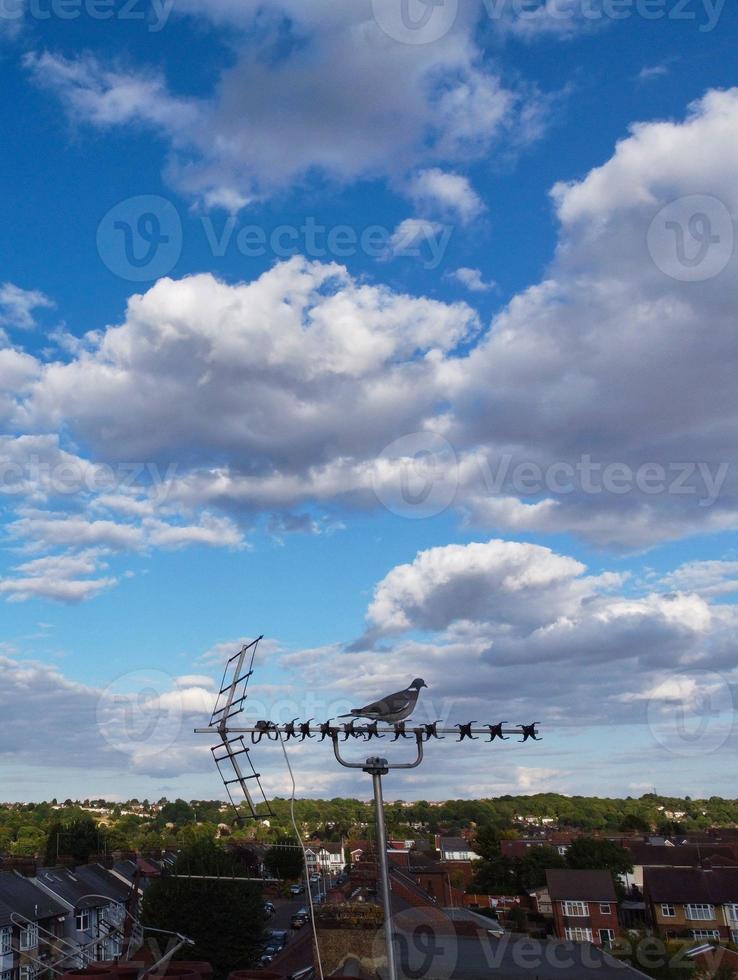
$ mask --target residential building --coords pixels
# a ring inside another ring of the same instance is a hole
[[[64,906],[28,880],[14,872],[2,872],[0,876],[0,977],[4,980],[32,980],[51,962],[59,957],[59,941],[63,931],[62,926],[66,911]]]
[[[440,837],[437,844],[440,855],[441,861],[448,862],[468,862],[480,859],[480,855],[474,852],[471,845],[468,840],[460,837]]]
[[[688,935],[698,941],[719,940],[738,941],[738,868],[647,868],[644,873],[644,896],[654,928],[665,938]]]
[[[36,884],[65,908],[63,936],[68,945],[69,954],[68,967],[81,968],[91,961],[112,959],[121,955],[127,901],[130,895],[130,887],[99,864],[74,868],[40,868],[34,880]]]
[[[642,891],[644,882],[644,869],[649,868],[663,867],[676,868],[725,867],[738,867],[738,860],[731,846],[716,844],[698,844],[675,845],[667,842],[663,844],[649,844],[637,842],[625,844],[631,855],[633,863],[633,871],[620,877],[627,888],[635,887]]]
[[[319,872],[331,875],[339,874],[346,865],[346,860],[343,840],[339,843],[333,842],[311,842],[305,849],[306,863],[310,872]]]
[[[586,941],[601,946],[609,946],[619,934],[616,891],[609,871],[556,869],[546,871],[547,886],[553,913],[555,934],[560,938],[581,942]]]

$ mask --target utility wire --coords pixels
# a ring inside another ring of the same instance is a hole
[[[303,862],[305,870],[306,887],[310,909],[310,916],[320,980],[324,980],[321,956],[318,943],[317,930],[315,919],[313,901],[306,850],[296,822],[294,810],[296,791],[296,785],[294,776],[281,730],[279,733],[279,739],[289,773],[292,787],[290,803],[290,813],[292,825],[303,854]]]

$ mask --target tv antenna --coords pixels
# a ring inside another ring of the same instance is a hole
[[[249,726],[237,726],[229,722],[243,710],[248,682],[253,670],[254,657],[260,637],[245,646],[227,661],[215,708],[208,727],[194,729],[196,734],[218,734],[221,744],[211,749],[230,800],[238,816],[238,810],[231,794],[231,785],[238,784],[254,819],[259,817],[246,782],[253,779],[270,814],[270,809],[250,756],[250,748],[265,741],[284,743],[294,740],[300,743],[317,738],[319,744],[330,740],[337,763],[344,767],[361,770],[372,776],[375,810],[378,868],[384,914],[384,926],[387,960],[387,980],[398,980],[392,921],[391,894],[382,780],[389,771],[414,769],[423,762],[426,744],[455,736],[455,744],[485,738],[486,743],[509,740],[512,735],[519,735],[518,742],[539,741],[538,722],[509,726],[507,721],[480,724],[477,720],[440,727],[441,721],[423,724],[406,721],[385,724],[377,720],[359,723],[355,717],[342,724],[331,719],[316,725],[313,719],[280,723],[270,720],[260,720]],[[366,743],[390,737],[392,742],[411,740],[414,744],[414,758],[404,762],[391,762],[379,755],[370,755],[363,761],[351,761],[342,756],[341,747],[350,739]],[[220,766],[228,761],[236,777],[225,779]],[[244,759],[252,772],[244,774],[239,765]],[[246,746],[244,736],[250,736],[251,746]]]
[[[230,721],[243,711],[247,696],[248,683],[253,671],[254,659],[258,643],[264,637],[260,636],[244,646],[226,661],[220,687],[208,728],[199,731],[218,734],[220,742],[211,748],[211,752],[231,805],[239,822],[241,818],[240,806],[246,805],[252,818],[259,818],[249,782],[257,790],[265,809],[264,816],[273,815],[250,756],[250,749],[245,743],[243,734],[247,729],[234,728]],[[240,790],[241,798],[237,798]]]

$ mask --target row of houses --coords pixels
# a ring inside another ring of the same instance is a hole
[[[31,980],[51,966],[60,971],[79,969],[94,961],[114,959],[122,954],[125,940],[139,941],[139,932],[136,919],[140,889],[135,877],[129,879],[124,870],[108,869],[97,863],[73,868],[39,868],[33,877],[25,877],[15,871],[0,872],[0,980]]]

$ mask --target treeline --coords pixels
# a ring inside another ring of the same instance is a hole
[[[132,800],[123,803],[92,800],[0,805],[0,854],[24,857],[50,857],[74,853],[68,828],[76,823],[83,839],[82,847],[101,854],[124,850],[152,854],[164,848],[179,849],[199,839],[226,838],[235,843],[252,841],[272,843],[292,833],[288,799],[277,798],[260,808],[261,821],[246,820],[238,827],[232,810],[215,800],[161,800],[155,802]],[[386,815],[390,836],[415,839],[438,833],[453,834],[473,827],[487,827],[516,837],[552,826],[579,828],[585,832],[650,831],[670,834],[716,827],[738,827],[738,800],[720,798],[694,799],[646,794],[637,798],[572,797],[549,793],[530,796],[504,796],[490,799],[402,802],[388,803]],[[371,837],[374,820],[373,804],[355,799],[340,798],[326,799],[298,799],[295,804],[296,819],[304,833],[328,840]]]

